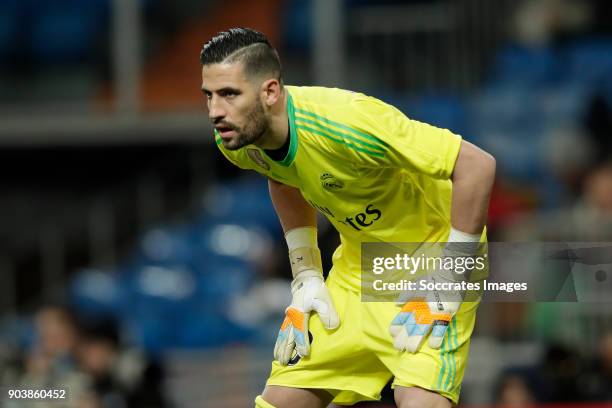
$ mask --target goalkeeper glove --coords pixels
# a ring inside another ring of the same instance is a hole
[[[393,338],[395,348],[401,351],[405,350],[413,353],[417,351],[426,337],[430,334],[428,343],[430,348],[439,349],[452,319],[460,308],[465,296],[465,291],[459,290],[442,292],[436,289],[424,291],[411,291],[403,292],[398,299],[398,305],[403,307],[390,324],[390,333]],[[473,257],[481,235],[468,234],[452,229],[448,243],[442,251],[441,258],[444,266],[446,258]],[[447,270],[443,267],[436,270],[423,279],[428,288],[434,285],[460,283],[469,279],[469,271],[459,273],[452,270]]]
[[[294,278],[291,284],[292,296],[292,303],[286,310],[285,318],[279,331],[274,350],[274,357],[282,365],[287,365],[291,358],[294,350],[302,357],[308,356],[310,351],[310,341],[308,331],[308,322],[311,312],[316,311],[324,327],[328,329],[335,329],[339,324],[339,318],[328,290],[323,279],[320,253],[316,243],[316,229],[312,227],[304,227],[291,230],[286,234],[289,250],[292,271]]]

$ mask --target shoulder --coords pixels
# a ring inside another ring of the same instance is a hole
[[[287,86],[286,88],[295,106],[298,107],[304,106],[311,107],[316,106],[321,108],[330,107],[348,107],[355,103],[362,102],[366,102],[370,100],[379,101],[361,93],[343,89],[317,86]]]
[[[339,155],[343,157],[347,154],[347,149],[376,156],[383,156],[385,149],[385,143],[375,136],[379,131],[372,127],[370,121],[354,107],[370,97],[359,93],[334,88],[312,87],[288,87],[289,97],[289,115],[291,124],[300,135],[300,144],[309,151],[315,151],[332,159]]]
[[[291,107],[297,116],[304,115],[321,117],[366,131],[380,131],[380,127],[394,126],[399,121],[404,121],[408,118],[397,108],[377,98],[358,92],[336,88],[316,87],[305,87],[287,86]]]
[[[310,100],[329,101],[341,98],[348,100],[358,97],[368,97],[365,95],[354,91],[337,88],[318,86],[300,86],[286,85],[285,87],[289,92],[289,93],[295,97]]]

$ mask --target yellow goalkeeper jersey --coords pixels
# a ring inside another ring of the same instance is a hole
[[[290,134],[289,151],[282,161],[274,161],[259,147],[252,145],[233,151],[224,148],[218,135],[216,137],[217,146],[230,161],[241,168],[254,170],[272,179],[300,189],[304,198],[315,208],[327,217],[340,234],[341,244],[333,255],[334,267],[329,276],[348,289],[359,290],[361,271],[360,247],[363,242],[438,242],[446,240],[450,229],[451,176],[461,143],[461,138],[447,130],[409,119],[398,109],[375,98],[349,91],[322,87],[304,87],[286,86]]]

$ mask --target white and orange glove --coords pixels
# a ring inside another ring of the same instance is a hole
[[[310,341],[308,331],[308,323],[310,315],[313,311],[317,313],[324,327],[328,329],[335,329],[339,324],[339,318],[330,295],[323,278],[320,253],[317,243],[317,230],[313,227],[300,227],[288,231],[285,235],[288,244],[292,273],[294,278],[291,284],[292,296],[292,302],[286,310],[285,318],[279,331],[274,350],[274,358],[282,365],[288,365],[295,350],[302,358],[310,354]]]
[[[465,297],[465,291],[446,291],[428,290],[426,291],[406,291],[401,294],[397,302],[401,309],[392,322],[389,330],[393,340],[394,347],[401,351],[405,350],[414,353],[419,349],[425,338],[429,335],[429,347],[436,349],[440,348],[452,319],[458,311]],[[477,251],[480,234],[468,234],[451,228],[448,242],[440,255],[444,259],[451,257],[473,257]],[[434,285],[458,283],[469,278],[469,272],[459,274],[454,271],[442,268],[428,273],[424,279],[428,285]]]

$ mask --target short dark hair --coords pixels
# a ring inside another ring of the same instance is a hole
[[[220,32],[203,45],[200,55],[200,61],[203,65],[207,65],[226,62],[231,63],[241,61],[244,65],[245,73],[249,76],[267,74],[272,75],[281,82],[281,68],[280,59],[277,52],[272,46],[266,36],[262,33],[249,28],[232,28],[228,30]]]

